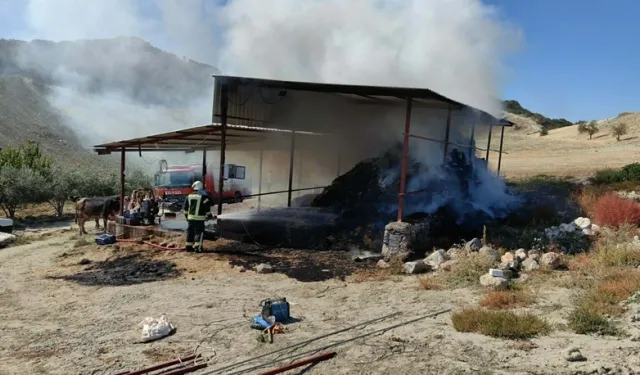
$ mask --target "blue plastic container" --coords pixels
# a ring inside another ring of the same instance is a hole
[[[116,237],[110,234],[103,234],[95,238],[95,240],[97,245],[105,245],[114,244],[118,241],[116,241]]]

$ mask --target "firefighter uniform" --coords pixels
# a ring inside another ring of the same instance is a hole
[[[203,250],[203,246],[205,226],[205,222],[211,215],[210,211],[213,203],[213,199],[203,187],[202,183],[198,181],[193,184],[194,192],[186,197],[183,208],[188,225],[186,235],[186,242],[185,247],[186,251],[190,252],[194,251],[199,252]],[[197,243],[195,242],[197,238]]]

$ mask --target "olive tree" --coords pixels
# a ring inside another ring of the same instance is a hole
[[[587,134],[589,135],[589,139],[591,140],[593,135],[599,132],[599,128],[596,121],[592,121],[590,122],[581,122],[578,126],[578,130],[579,134]]]

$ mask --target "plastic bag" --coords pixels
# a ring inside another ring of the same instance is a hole
[[[175,331],[175,327],[171,324],[166,315],[163,315],[158,319],[151,317],[147,317],[138,325],[142,325],[141,342],[147,342],[157,340],[164,337],[168,336]]]

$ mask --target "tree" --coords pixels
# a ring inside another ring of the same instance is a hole
[[[581,134],[587,134],[589,135],[589,139],[591,140],[593,135],[599,132],[599,129],[596,121],[592,121],[590,122],[581,122],[578,126],[578,133]]]
[[[38,143],[30,141],[21,145],[17,148],[9,147],[0,150],[0,169],[7,167],[19,169],[30,169],[44,176],[49,176],[53,162],[51,158],[41,153]]]
[[[545,136],[549,134],[548,128],[544,127],[540,130],[540,136]]]
[[[617,141],[620,141],[620,137],[627,134],[628,132],[628,127],[626,123],[619,123],[611,126],[611,132],[613,136],[615,136]]]
[[[52,170],[51,178],[49,178],[48,199],[49,204],[53,207],[57,216],[62,216],[64,212],[64,207],[71,194],[79,194],[78,192],[81,188],[80,184],[83,182],[80,174],[77,170],[73,170],[57,167]]]
[[[0,205],[5,212],[6,216],[13,219],[17,209],[29,203],[38,203],[48,200],[47,181],[45,177],[31,169],[23,168],[3,167],[0,171]]]

